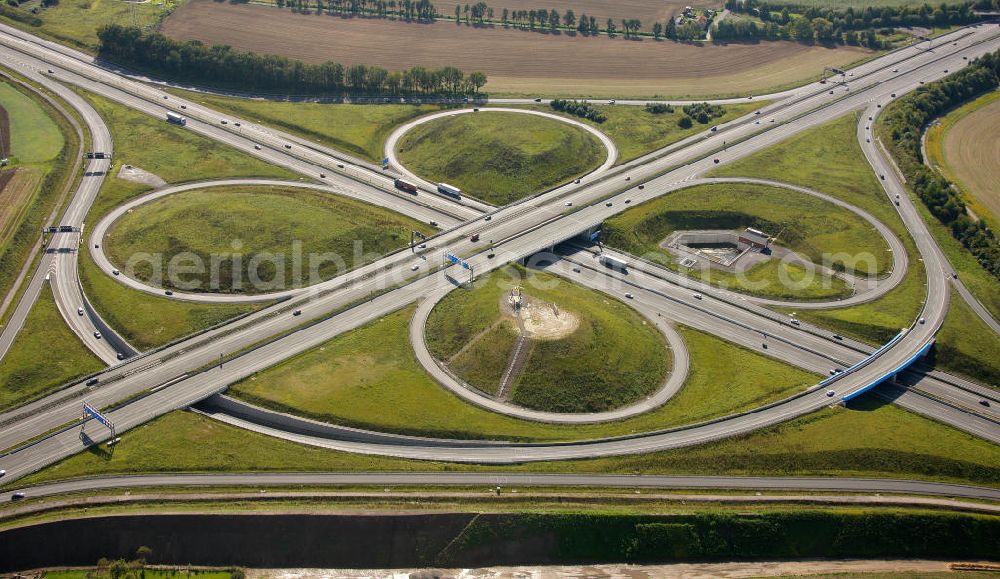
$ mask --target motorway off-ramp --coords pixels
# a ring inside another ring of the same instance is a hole
[[[733,124],[723,134],[745,140],[728,148],[725,154],[715,153],[717,138],[690,142],[640,166],[631,164],[595,183],[534,198],[525,205],[532,209],[495,225],[518,232],[498,248],[498,256],[505,260],[530,254],[577,233],[619,211],[626,194],[636,199],[692,178],[712,167],[711,155],[716,154],[723,163],[742,157],[836,116],[878,101],[886,102],[888,93],[915,89],[918,80],[931,80],[943,76],[943,68],[956,69],[963,65],[962,54],[972,57],[997,48],[996,31],[982,27],[955,35],[958,48],[948,47],[939,54],[898,52],[888,60],[905,62],[907,70],[897,74],[888,72],[884,61],[870,65],[870,72],[857,78],[850,92],[830,94],[821,91],[780,108],[781,122],[758,136],[752,124]],[[354,446],[352,450],[417,458],[482,462],[512,462],[629,453],[674,447],[746,432],[815,410],[828,403],[825,394],[819,391],[749,415],[690,429],[622,441],[596,441],[572,444],[445,449],[432,446],[397,448],[376,445]],[[189,378],[111,413],[124,430],[172,408],[185,406],[219,389],[262,363],[267,366],[411,301],[413,297],[443,287],[441,277],[420,278],[401,290],[392,291],[325,321],[261,347],[251,356],[243,356],[226,363],[224,367]],[[931,298],[923,310],[927,323],[916,325],[892,348],[864,368],[834,383],[838,396],[853,392],[897,367],[930,341],[947,308],[947,289],[940,261],[931,256],[928,280]],[[8,471],[17,476],[82,448],[72,433],[63,433],[45,440],[25,450],[0,459],[0,467],[12,462]],[[210,361],[230,335],[123,378],[145,387],[156,385],[155,376],[177,377],[179,368],[194,368],[197,359]],[[922,251],[933,244],[917,214],[903,214]],[[344,303],[357,288],[351,288],[331,299],[327,295],[314,301],[320,311],[327,311],[336,303]],[[645,183],[646,191],[622,190],[623,184],[612,178],[621,171],[632,171],[633,183]],[[558,207],[569,198],[584,209],[563,217]],[[481,272],[495,265],[479,255],[470,258]],[[254,326],[239,335],[236,343],[243,343],[259,329]],[[613,208],[591,202],[610,196]],[[56,60],[79,69],[83,65],[55,56]],[[179,366],[171,372],[160,372],[167,365]],[[90,76],[103,73],[87,69]]]

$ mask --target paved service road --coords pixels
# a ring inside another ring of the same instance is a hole
[[[44,484],[18,489],[33,498],[76,492],[118,489],[137,489],[145,487],[248,487],[341,485],[352,486],[417,486],[434,485],[508,487],[514,486],[652,489],[713,489],[831,491],[851,493],[896,493],[1000,501],[1000,489],[926,481],[889,479],[798,477],[738,477],[582,474],[466,473],[257,473],[213,474],[171,474],[85,478]]]

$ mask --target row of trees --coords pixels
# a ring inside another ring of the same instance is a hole
[[[589,103],[581,101],[560,99],[554,99],[550,104],[552,108],[558,111],[564,112],[599,123],[604,123],[607,119],[605,114]]]
[[[941,80],[924,86],[893,103],[886,111],[884,121],[888,132],[890,148],[909,184],[937,219],[949,227],[953,235],[973,254],[986,270],[1000,279],[1000,242],[986,224],[970,217],[957,189],[948,180],[924,164],[921,149],[921,138],[923,130],[930,121],[954,107],[988,91],[995,90],[1000,84],[1000,51],[979,58],[961,71]]]
[[[135,28],[113,24],[102,27],[98,32],[100,56],[125,65],[170,76],[207,84],[254,86],[259,88],[286,92],[364,95],[440,95],[455,96],[478,94],[488,80],[483,72],[466,73],[454,67],[435,69],[416,67],[403,71],[389,71],[381,67],[358,64],[346,66],[330,61],[320,64],[309,64],[279,56],[237,51],[222,45],[207,46],[197,41],[179,42],[157,33],[147,34]]]
[[[808,43],[814,42],[844,44],[878,49],[885,48],[873,29],[859,31],[853,30],[844,30],[823,17],[817,17],[811,20],[803,16],[795,16],[787,23],[782,25],[772,21],[759,24],[755,21],[742,19],[728,19],[717,23],[713,35],[714,40],[790,40]]]
[[[977,19],[974,10],[978,2],[968,1],[961,3],[942,3],[935,8],[929,4],[896,6],[871,6],[863,8],[823,6],[804,6],[791,3],[771,3],[754,0],[727,0],[726,7],[734,12],[758,16],[763,23],[738,19],[720,22],[715,37],[729,39],[787,39],[805,42],[846,43],[873,47],[874,30],[899,27],[928,27],[967,24]]]
[[[278,7],[287,7],[300,11],[312,11],[314,6],[316,12],[326,12],[346,16],[400,17],[406,20],[427,21],[433,21],[437,13],[433,4],[428,0],[275,0]]]

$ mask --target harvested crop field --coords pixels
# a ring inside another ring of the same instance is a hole
[[[1000,141],[997,137],[1000,133],[1000,92],[993,94],[988,102],[958,120],[946,133],[943,140],[943,150],[945,162],[954,176],[971,195],[996,219],[1000,220]]]
[[[382,20],[346,19],[330,15],[302,14],[265,6],[221,3],[210,0],[194,0],[174,12],[162,25],[162,32],[175,39],[195,39],[210,44],[227,44],[239,49],[283,55],[313,63],[334,60],[347,65],[357,63],[379,65],[393,70],[416,66],[438,67],[450,64],[467,71],[482,70],[490,77],[485,89],[495,96],[506,94],[545,94],[582,97],[699,96],[754,93],[817,77],[825,66],[843,66],[867,56],[867,50],[852,48],[831,49],[788,42],[700,46],[647,39],[632,41],[619,38],[571,36],[495,28],[483,29],[441,21],[430,25]]]

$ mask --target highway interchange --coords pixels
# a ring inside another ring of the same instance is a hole
[[[275,436],[339,450],[424,459],[497,464],[627,454],[674,448],[737,435],[812,412],[840,399],[898,372],[929,346],[947,311],[951,285],[968,298],[908,197],[895,171],[880,149],[865,137],[868,120],[858,124],[858,141],[891,200],[900,194],[899,212],[916,243],[927,272],[927,299],[920,318],[874,356],[866,345],[831,338],[830,332],[805,325],[797,326],[753,300],[695,282],[633,258],[628,277],[598,266],[591,252],[561,243],[589,230],[626,207],[697,183],[709,168],[739,159],[845,113],[863,110],[863,118],[876,117],[893,93],[902,94],[964,66],[966,60],[1000,47],[1000,29],[990,24],[958,30],[939,40],[933,51],[918,46],[902,49],[854,68],[844,84],[812,85],[780,94],[759,113],[720,126],[716,134],[699,134],[612,169],[611,162],[581,180],[497,209],[468,199],[460,203],[422,191],[416,198],[393,190],[391,174],[314,143],[211,110],[95,65],[90,57],[0,25],[0,55],[13,69],[62,97],[83,117],[97,150],[113,151],[110,135],[97,113],[65,84],[76,85],[161,119],[168,110],[188,116],[188,129],[304,175],[322,185],[300,184],[358,198],[427,220],[435,219],[444,230],[428,242],[424,264],[441,264],[445,251],[465,256],[480,276],[500,265],[554,249],[564,258],[541,267],[613,295],[635,294],[630,302],[649,319],[682,322],[760,351],[762,335],[769,355],[824,375],[832,368],[847,370],[791,398],[754,411],[680,429],[621,438],[556,444],[513,444],[495,441],[441,441],[328,427],[316,430],[276,428],[277,421],[249,421],[246,413],[211,413],[218,419]],[[83,299],[76,276],[76,251],[57,252],[34,276],[28,294],[39,291],[48,274],[61,312],[84,342],[112,366],[99,375],[99,386],[80,383],[0,416],[0,448],[17,449],[0,456],[0,465],[12,480],[83,449],[77,427],[60,428],[78,418],[83,397],[97,407],[110,406],[148,388],[153,392],[109,412],[120,433],[171,410],[186,407],[224,391],[227,385],[423,297],[444,294],[454,285],[438,271],[411,271],[414,256],[405,249],[310,288],[267,297],[282,301],[232,323],[119,363],[110,341],[92,339],[94,330],[107,327],[90,308],[86,316],[76,315]],[[902,374],[901,379],[913,388],[887,387],[884,392],[901,405],[1000,444],[1000,415],[976,403],[984,397],[997,401],[994,391],[944,374]],[[61,223],[81,226],[110,162],[93,160]],[[867,302],[895,286],[906,272],[906,255],[895,246],[893,273],[871,290],[848,299]],[[98,244],[113,218],[109,216],[83,235],[91,246]],[[496,241],[496,258],[488,259],[482,245],[468,242],[473,232]],[[57,234],[50,247],[72,249],[81,241],[78,234]],[[177,292],[174,298],[191,300],[232,299]],[[117,279],[142,291],[160,292],[121,275]],[[23,299],[15,315],[22,320],[34,299]],[[424,364],[440,383],[449,383],[439,368]],[[92,441],[103,441],[107,433],[90,427]],[[663,387],[662,405],[679,386]],[[113,267],[98,253],[94,255],[105,272]],[[514,415],[523,409],[493,408]],[[289,315],[294,308],[303,311],[300,319]],[[702,301],[691,298],[694,290],[704,294]],[[178,187],[149,194],[167,195]]]

